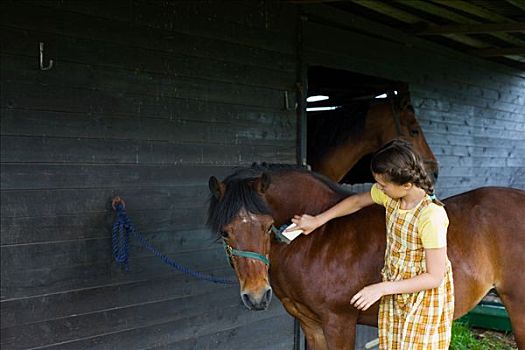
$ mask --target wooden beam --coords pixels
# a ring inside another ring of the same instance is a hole
[[[525,55],[525,47],[516,47],[512,48],[489,48],[481,49],[469,50],[469,52],[475,55],[483,57],[499,57],[504,56],[521,55]]]
[[[520,56],[515,55],[511,55],[509,56],[505,56],[505,58],[513,60],[518,62],[525,63],[525,57],[524,55]]]
[[[513,20],[498,14],[493,11],[485,9],[480,6],[475,5],[467,1],[463,0],[430,0],[433,2],[450,8],[457,9],[475,16],[489,20],[493,22],[514,22]]]
[[[382,2],[371,0],[353,0],[352,2],[359,5],[406,23],[413,24],[421,23],[423,19],[417,16]],[[463,35],[449,34],[445,37],[467,46],[479,48],[483,48],[489,45],[479,40]],[[416,3],[420,3],[424,5],[424,1],[415,1]],[[407,0],[407,2],[415,2]]]
[[[341,0],[288,0],[289,3],[297,5],[306,4],[312,4],[323,3],[336,2]]]
[[[447,25],[437,26],[439,25],[428,25],[423,29],[414,33],[420,35],[431,35],[469,33],[483,33],[506,32],[525,32],[525,23],[489,23],[485,24],[469,24]]]
[[[415,9],[425,12],[434,16],[440,17],[447,20],[449,22],[453,22],[463,24],[473,24],[480,23],[472,19],[466,17],[457,12],[441,6],[432,3],[428,1],[399,0],[396,1],[396,2]]]
[[[505,1],[516,7],[520,9],[525,11],[525,2],[524,2],[521,0],[507,0]]]
[[[515,23],[515,21],[496,14],[490,15],[493,13],[486,10],[472,5],[464,1],[452,0],[430,0],[431,2],[422,1],[400,0],[396,1],[403,4],[431,14],[435,16],[439,16],[449,21],[455,22],[461,25],[470,24],[483,24],[478,21],[465,16],[453,11],[452,9],[458,9],[477,16],[502,23]],[[491,32],[490,35],[512,45],[521,47],[521,46],[525,45],[525,41],[506,33]],[[462,34],[445,34],[448,35],[458,36]],[[443,7],[444,6],[450,8],[450,10]],[[469,36],[463,35],[465,37]],[[442,6],[435,5],[437,4]]]
[[[402,22],[413,24],[421,21],[420,18],[412,14],[389,5],[388,3],[384,3],[379,1],[371,0],[352,0],[353,3],[364,7],[376,12],[380,13],[384,15],[395,19]]]
[[[331,23],[341,28],[345,28],[350,31],[358,29],[378,38],[410,47],[416,47],[428,52],[432,52],[439,56],[441,55],[449,59],[456,59],[461,56],[463,63],[468,56],[468,52],[462,52],[454,49],[443,44],[438,44],[424,38],[405,32],[369,18],[359,15],[355,12],[350,12],[335,8],[326,4],[304,5],[303,8],[310,21],[322,23]],[[498,67],[504,67],[502,62],[496,62],[494,69]],[[525,78],[525,74],[520,71],[516,71],[516,75]],[[477,58],[477,56],[471,55],[476,62],[482,58]],[[516,62],[513,59],[508,62]],[[503,69],[502,72],[508,72]]]

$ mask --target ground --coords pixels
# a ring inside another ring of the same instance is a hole
[[[452,332],[452,340],[450,350],[516,350],[518,349],[513,335],[500,332],[483,329],[469,328],[465,323],[456,321],[453,325]]]
[[[507,334],[495,331],[484,330],[480,329],[473,329],[472,331],[478,340],[482,340],[488,344],[489,349],[506,350],[511,350],[518,349],[517,345],[512,334]]]

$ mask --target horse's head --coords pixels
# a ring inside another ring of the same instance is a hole
[[[257,176],[252,169],[246,169],[227,177],[222,183],[213,176],[209,181],[211,195],[208,216],[208,224],[214,232],[220,235],[224,243],[227,255],[240,283],[240,293],[242,301],[249,310],[263,310],[267,308],[272,296],[268,273],[269,265],[270,239],[273,221],[270,211],[264,200],[264,193],[270,184],[270,176],[265,174]]]
[[[398,94],[397,96],[391,95],[388,102],[376,105],[376,113],[369,113],[370,122],[381,131],[377,140],[380,147],[395,138],[402,138],[411,143],[413,147],[420,155],[424,163],[427,173],[431,175],[433,181],[437,180],[439,168],[438,162],[425,139],[422,129],[416,118],[415,111],[411,103],[408,91]]]

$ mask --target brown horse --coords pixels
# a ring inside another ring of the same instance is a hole
[[[369,172],[369,160],[366,156],[372,154],[383,145],[395,138],[403,138],[410,142],[423,159],[427,172],[437,178],[438,172],[438,163],[427,143],[422,130],[416,118],[408,90],[398,87],[398,95],[390,93],[388,98],[384,99],[358,100],[338,110],[320,113],[308,113],[308,162],[314,171],[318,172],[337,182],[355,183],[360,182],[372,182],[373,178]],[[348,174],[353,167],[363,158],[365,159],[364,171],[368,176],[359,175],[355,170]]]
[[[348,216],[333,220],[307,236],[301,236],[287,245],[276,240],[271,228],[287,223],[294,214],[317,214],[332,206],[350,194],[335,183],[318,174],[289,166],[254,165],[250,168],[240,169],[221,182],[214,177],[209,178],[211,193],[208,222],[211,228],[222,235],[240,284],[241,299],[249,309],[261,310],[267,308],[273,290],[288,312],[299,320],[310,349],[354,349],[355,323],[377,325],[378,303],[365,312],[360,312],[349,303],[351,297],[363,287],[379,281],[385,250],[385,209],[375,204]],[[509,313],[515,337],[520,348],[525,348],[525,237],[525,191],[507,188],[481,188],[444,200],[450,221],[448,236],[448,254],[452,264],[455,283],[455,318],[463,315],[475,306],[491,288],[495,287]],[[262,260],[269,258],[269,266]],[[243,253],[252,252],[247,256],[239,256]]]

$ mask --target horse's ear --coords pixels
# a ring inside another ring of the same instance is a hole
[[[212,176],[211,176],[209,180],[209,187],[210,191],[214,196],[217,200],[221,199],[224,194],[225,190],[225,187],[223,183],[219,181],[216,177]]]
[[[256,179],[254,182],[254,189],[259,193],[265,193],[271,183],[271,176],[267,173],[263,173],[260,178]]]

